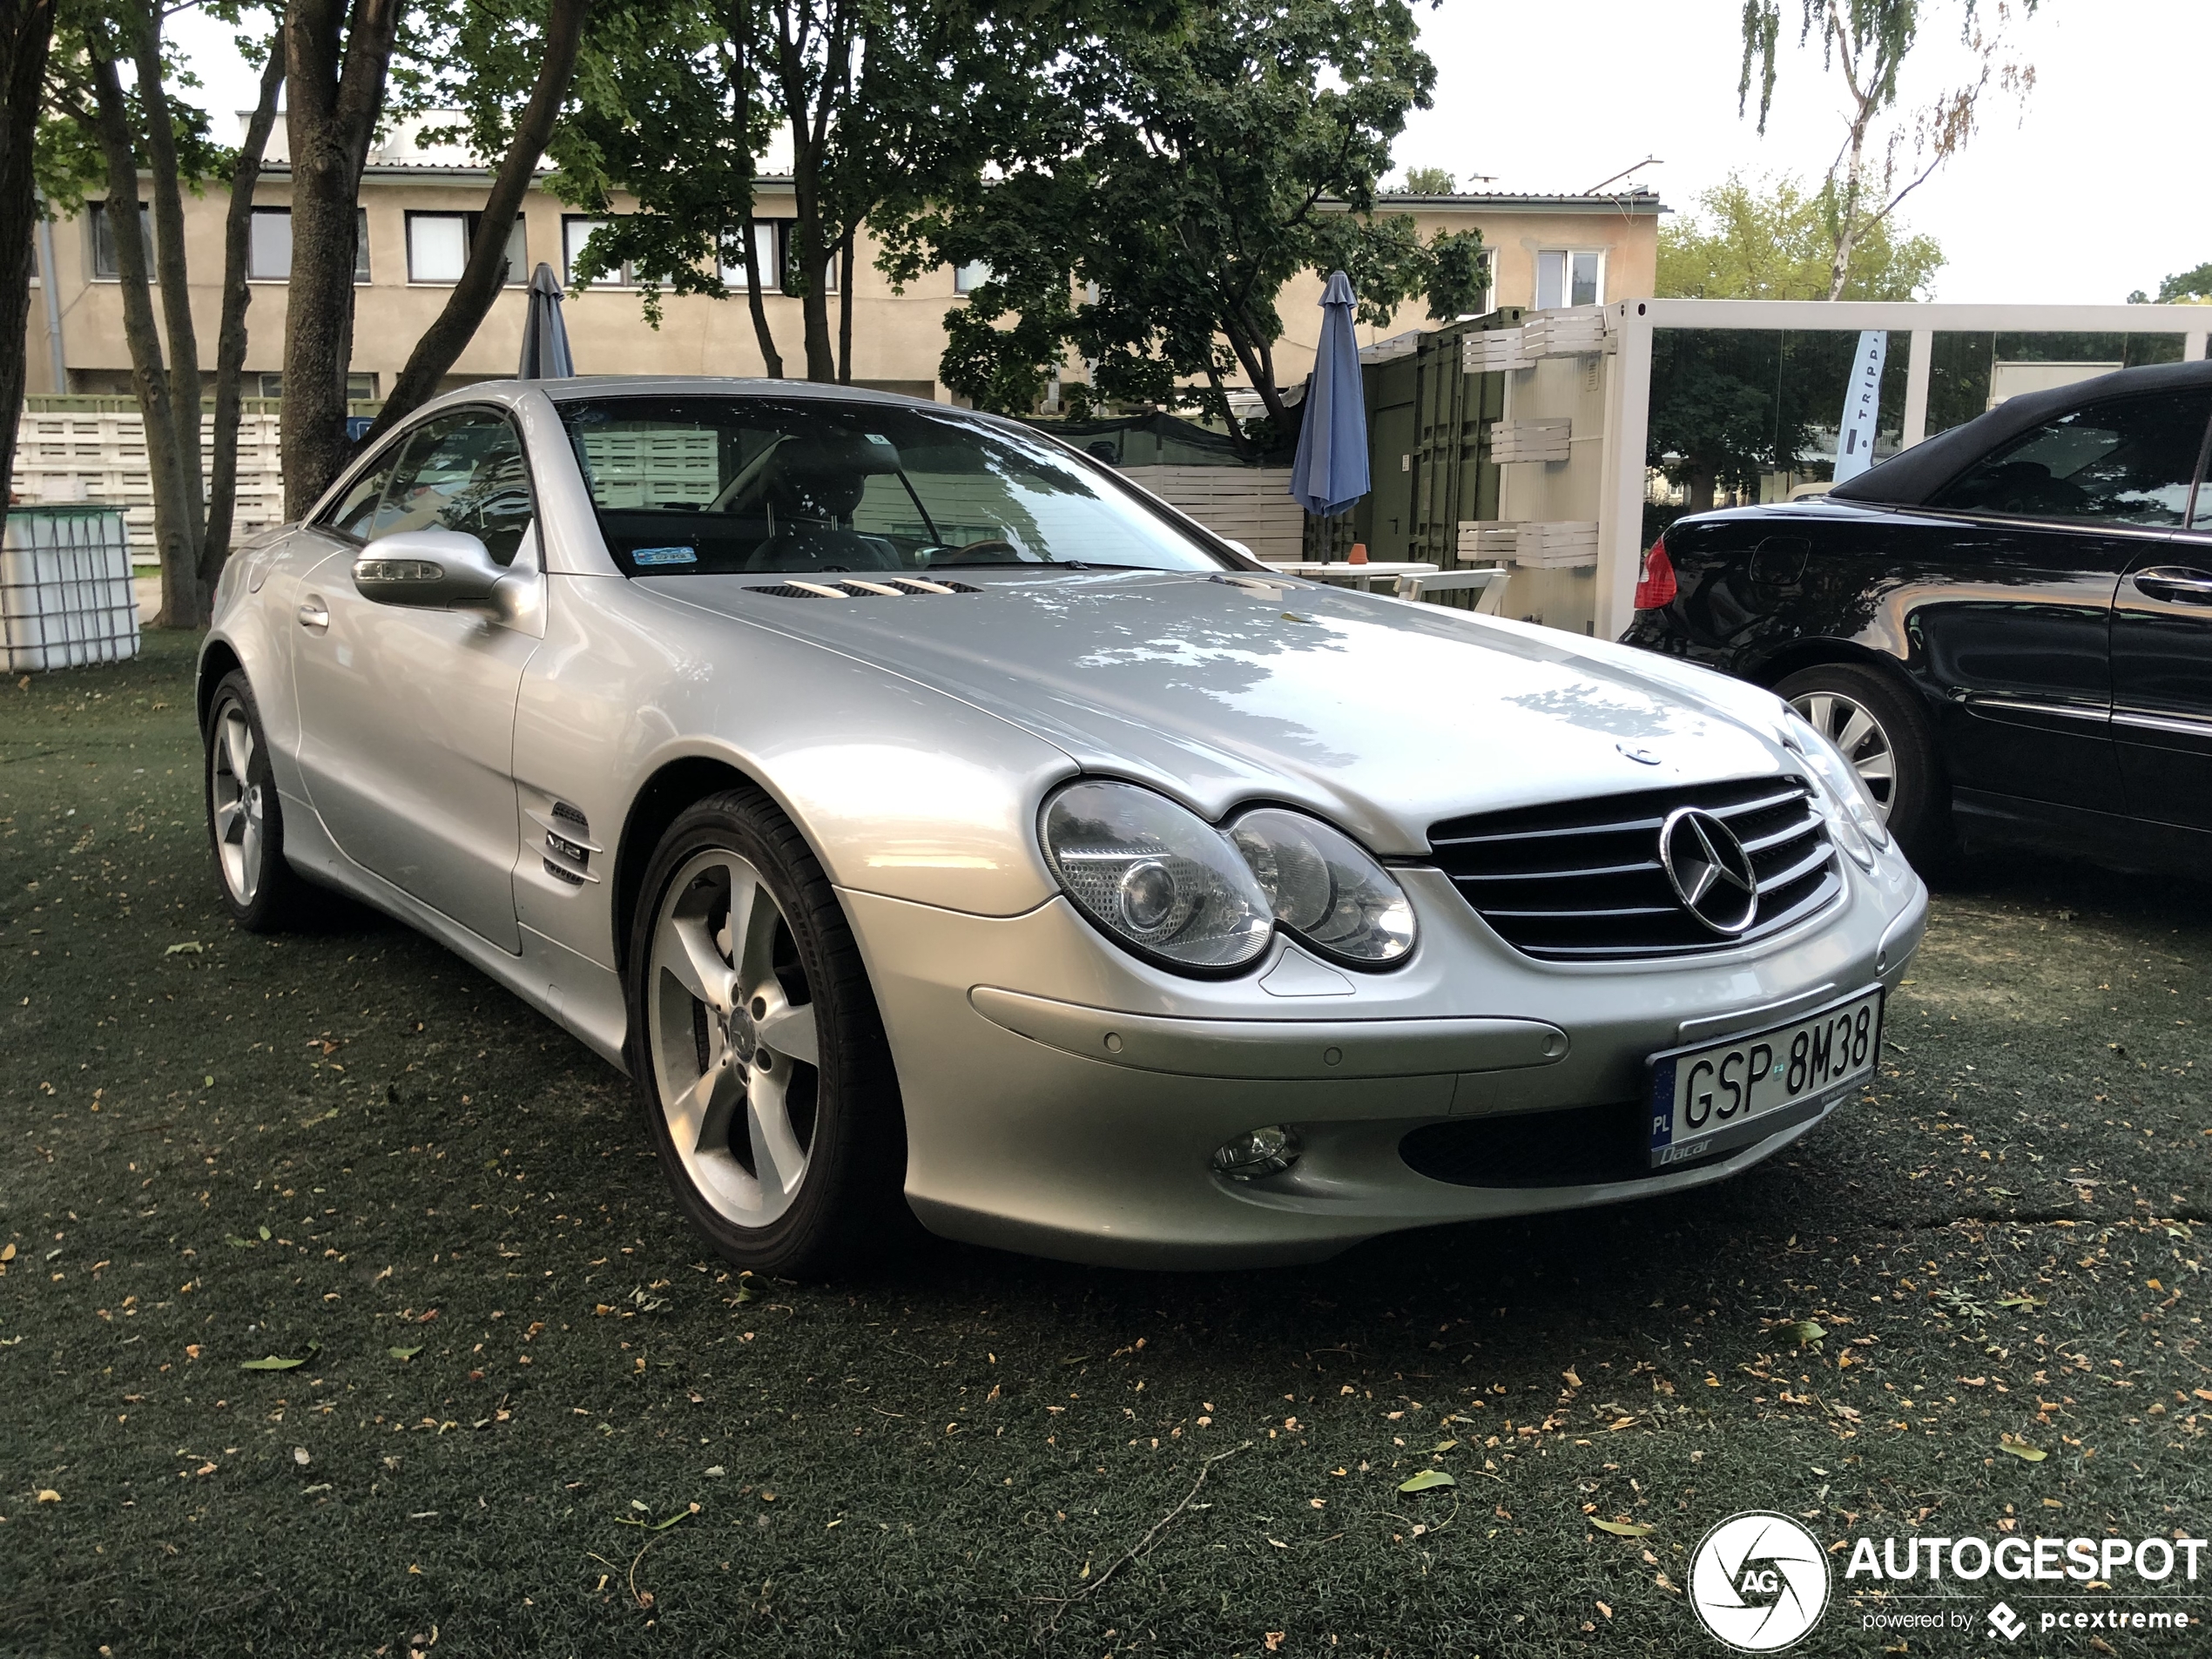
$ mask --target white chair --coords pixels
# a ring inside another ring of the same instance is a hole
[[[1495,615],[1503,601],[1506,586],[1514,571],[1503,565],[1469,570],[1409,574],[1397,577],[1395,593],[1401,599],[1418,602],[1424,595],[1448,591],[1473,591],[1480,595],[1474,607],[1476,613]]]

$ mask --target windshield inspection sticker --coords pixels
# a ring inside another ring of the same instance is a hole
[[[631,556],[633,563],[639,566],[654,566],[690,564],[697,563],[697,555],[694,549],[689,546],[665,546],[636,549]]]

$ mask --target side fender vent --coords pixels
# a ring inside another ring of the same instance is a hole
[[[573,805],[556,799],[545,813],[529,808],[527,813],[543,833],[543,863],[547,873],[570,887],[599,881],[592,862],[603,849],[590,839],[587,816]]]

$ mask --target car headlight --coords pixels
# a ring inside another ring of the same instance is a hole
[[[1838,840],[1863,867],[1873,868],[1876,849],[1887,849],[1892,840],[1878,808],[1867,795],[1855,769],[1831,740],[1786,704],[1784,742],[1804,759],[1828,810],[1827,815]]]
[[[1152,791],[1126,783],[1084,780],[1061,789],[1045,806],[1040,828],[1046,857],[1070,900],[1111,937],[1136,953],[1187,970],[1227,972],[1248,966],[1264,954],[1275,926],[1279,924],[1322,954],[1354,966],[1379,967],[1400,960],[1413,947],[1416,928],[1410,901],[1387,873],[1349,838],[1318,819],[1276,807],[1249,811],[1222,829]]]
[[[1048,804],[1042,822],[1043,850],[1063,888],[1078,907],[1112,937],[1141,953],[1189,968],[1226,970],[1245,966],[1266,951],[1274,921],[1272,904],[1245,862],[1216,827],[1160,794],[1125,783],[1082,781],[1062,789]]]
[[[1274,919],[1322,953],[1355,964],[1380,965],[1399,960],[1411,949],[1416,934],[1413,907],[1401,888],[1373,859],[1349,838],[1319,820],[1283,809],[1263,808],[1241,815],[1228,826],[1227,834],[1271,899]]]

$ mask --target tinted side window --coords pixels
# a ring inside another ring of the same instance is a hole
[[[2095,404],[2045,422],[1986,456],[1928,501],[1932,508],[2157,526],[2178,526],[2185,521],[2199,453],[2212,409],[2212,390],[2151,394]]]
[[[383,461],[354,482],[324,521],[328,528],[357,539],[365,539],[370,532],[379,502],[398,457],[398,448],[388,451]]]
[[[376,516],[372,539],[401,531],[441,529],[477,536],[497,563],[509,563],[534,514],[529,476],[519,437],[505,418],[488,411],[467,410],[433,420],[414,433]]]

